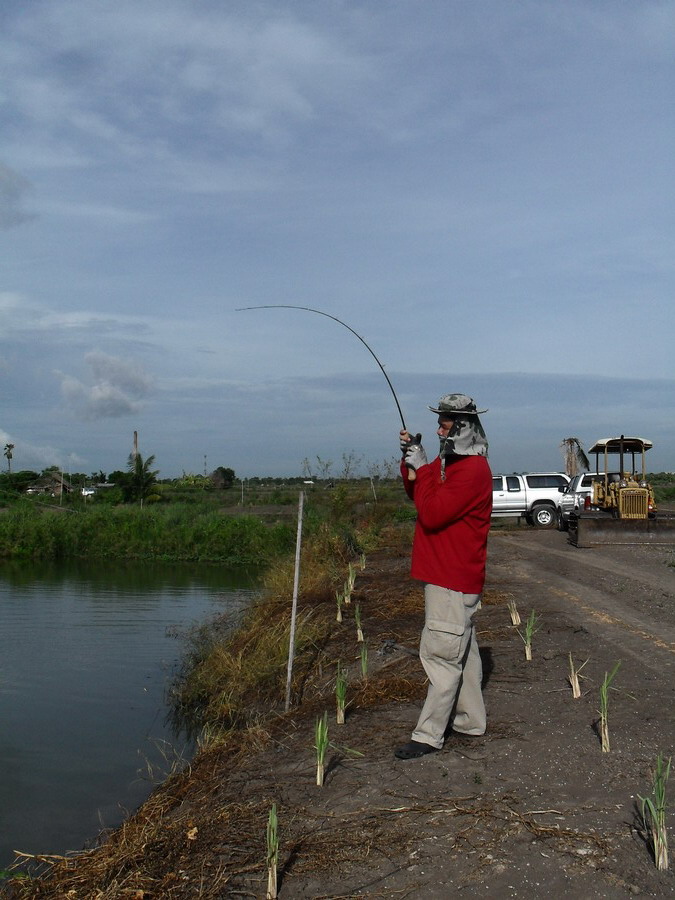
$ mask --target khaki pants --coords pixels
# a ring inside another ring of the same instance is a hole
[[[425,584],[425,622],[420,644],[420,658],[429,680],[427,696],[412,738],[440,749],[451,717],[453,730],[472,735],[484,734],[486,727],[486,716],[481,687],[482,677],[482,666],[472,619],[475,613],[480,607],[481,594],[465,594],[429,584]]]

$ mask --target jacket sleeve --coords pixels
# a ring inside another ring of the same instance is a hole
[[[401,460],[400,469],[404,488],[409,498],[414,500],[415,490],[414,492],[415,480],[409,480],[408,476],[409,470]]]
[[[473,464],[473,457],[468,465],[454,465],[446,469],[446,482],[440,482],[431,465],[418,469],[416,481],[412,482],[414,493],[413,497],[417,510],[419,523],[427,530],[436,531],[444,528],[462,518],[479,504],[483,504],[489,495],[491,501],[491,481],[487,484],[482,466]]]

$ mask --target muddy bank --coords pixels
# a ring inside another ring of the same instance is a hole
[[[637,796],[649,793],[650,773],[658,753],[671,754],[674,742],[675,580],[672,552],[657,548],[575,550],[556,532],[497,529],[492,533],[486,601],[477,624],[484,665],[488,732],[483,738],[450,738],[443,751],[415,761],[395,761],[392,748],[408,739],[426,689],[416,652],[422,613],[422,588],[408,578],[408,541],[398,540],[368,558],[365,571],[358,574],[353,602],[359,602],[368,649],[368,677],[363,679],[353,616],[347,606],[342,626],[335,625],[303,687],[303,706],[259,723],[244,738],[199,756],[191,770],[171,779],[101,847],[56,867],[50,880],[15,891],[15,897],[154,898],[264,896],[266,883],[264,834],[269,807],[277,803],[280,838],[280,897],[445,897],[457,891],[469,897],[525,897],[544,893],[573,897],[671,896],[675,891],[673,872],[657,873],[637,813]],[[621,660],[610,702],[611,753],[601,753],[596,724],[601,678]],[[314,776],[314,721],[326,708],[332,713],[326,785],[318,789]],[[531,663],[525,660],[522,642],[507,613],[506,601],[514,598],[524,619],[533,608],[541,619]],[[345,726],[334,725],[334,679],[338,659],[348,668],[350,706]],[[568,653],[584,665],[583,697],[573,701],[567,680]],[[319,606],[314,614],[334,619],[333,606]]]

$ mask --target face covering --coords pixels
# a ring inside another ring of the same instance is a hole
[[[453,457],[477,455],[488,457],[488,444],[484,430],[477,415],[473,415],[462,418],[456,418],[447,436],[440,438],[441,476],[444,481],[446,460]]]
[[[456,418],[452,427],[446,437],[441,439],[440,456],[452,455],[464,456],[469,455],[479,455],[488,457],[488,445],[485,433],[478,416],[473,416],[464,418]]]

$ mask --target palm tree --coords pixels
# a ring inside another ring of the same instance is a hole
[[[560,446],[563,452],[566,474],[571,478],[578,474],[580,469],[589,470],[590,466],[588,459],[582,447],[579,439],[575,437],[568,437],[562,441]]]
[[[125,499],[140,501],[142,507],[143,500],[148,498],[152,493],[157,480],[158,470],[150,470],[156,457],[152,455],[143,460],[141,453],[130,453],[128,460],[128,480],[125,493]]]
[[[8,475],[11,475],[11,461],[13,456],[12,452],[15,445],[12,443],[6,443],[4,450],[4,454],[7,459],[8,471]]]

